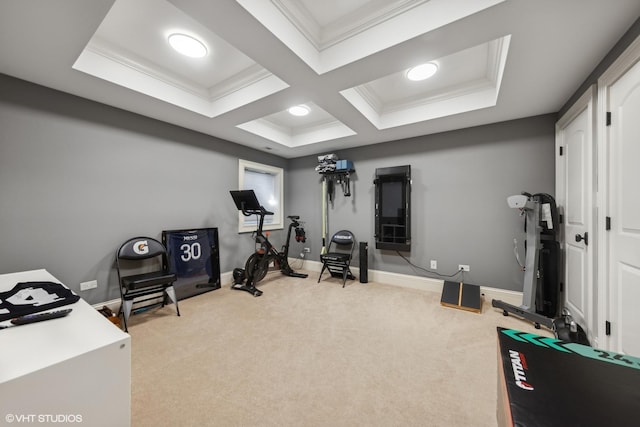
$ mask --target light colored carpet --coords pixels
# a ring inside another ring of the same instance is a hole
[[[530,323],[513,317],[505,317],[486,300],[481,314],[441,306],[439,293],[374,283],[363,284],[351,280],[343,290],[340,280],[328,276],[318,285],[315,271],[306,280],[287,277],[272,272],[258,285],[265,293],[258,297],[226,287],[179,302],[182,316],[177,318],[173,305],[132,316],[129,329],[132,339],[132,426],[495,426],[497,398],[497,325],[552,336],[548,331],[534,329]]]

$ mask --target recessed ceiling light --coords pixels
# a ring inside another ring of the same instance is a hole
[[[289,108],[288,111],[291,115],[298,116],[305,116],[310,113],[310,108],[305,105],[301,104],[301,105],[294,106]]]
[[[204,57],[207,53],[207,49],[204,43],[189,35],[178,33],[169,34],[168,40],[170,44],[175,50],[184,55],[195,58],[199,58]]]
[[[411,68],[407,71],[406,75],[409,80],[415,81],[419,81],[427,79],[433,76],[437,72],[438,68],[437,64],[433,63],[424,63]]]

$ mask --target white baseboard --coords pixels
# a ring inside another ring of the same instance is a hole
[[[321,271],[322,263],[318,261],[314,261],[307,259],[302,259],[302,267],[298,268],[308,271],[315,272],[319,273]],[[288,260],[290,266],[296,266],[300,265],[300,258],[289,258]]]
[[[92,307],[98,310],[105,306],[107,306],[113,312],[117,314],[119,310],[121,304],[121,300],[119,299],[116,299],[112,300],[97,304],[93,304]]]
[[[231,271],[227,272],[221,273],[221,286],[231,286],[231,285],[233,281],[233,273],[234,272]]]
[[[486,301],[490,301],[494,299],[502,301],[515,306],[520,306],[523,302],[523,296],[522,292],[501,289],[497,288],[487,287],[481,286],[481,292],[484,296]]]
[[[114,299],[112,300],[92,305],[92,307],[98,310],[105,306],[112,310],[114,313],[118,313],[121,303],[121,299]],[[231,286],[233,279],[233,275],[232,271],[229,272],[221,273],[221,286]],[[160,303],[163,301],[159,297],[156,302]]]
[[[408,275],[374,270],[369,270],[369,279],[375,282],[382,283],[409,288],[441,293],[445,280],[432,278]],[[522,303],[522,292],[513,291],[484,286],[480,286],[480,291],[486,301],[490,301],[493,299],[501,300],[510,304],[518,306]]]
[[[380,283],[402,287],[441,293],[443,285],[443,280],[432,278],[408,275],[396,273],[374,270],[369,270],[368,274],[370,281]]]
[[[444,282],[444,280],[432,278],[375,270],[369,270],[368,275],[370,281],[374,282],[415,289],[441,293]],[[507,290],[485,286],[481,286],[481,294],[483,294],[486,301],[490,301],[494,299],[500,300],[510,304],[518,306],[522,304],[522,292]],[[303,266],[305,270],[317,272],[321,272],[322,263],[317,261],[305,260]],[[290,262],[299,262],[298,260],[290,259]]]
[[[444,281],[439,279],[389,272],[374,270],[369,270],[369,281],[396,286],[427,291],[441,293]],[[517,306],[522,305],[522,292],[501,289],[491,287],[481,286],[481,292],[486,302],[495,299]],[[308,271],[320,273],[322,267],[322,263],[317,261],[308,260],[304,260],[301,269]],[[106,305],[114,312],[118,312],[120,305],[120,299],[113,300],[93,305],[94,308],[99,309]],[[221,273],[221,286],[231,286],[233,279],[233,271]],[[299,265],[300,259],[289,258],[290,265]]]

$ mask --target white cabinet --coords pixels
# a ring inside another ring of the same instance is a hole
[[[119,329],[81,298],[77,303],[55,309],[73,308],[66,317],[0,330],[0,418],[1,422],[21,422],[41,425],[56,424],[78,424],[94,426],[130,426],[131,408],[131,337]],[[0,275],[0,291],[9,291],[19,282],[40,281],[60,282],[44,269],[24,272]],[[9,320],[0,324],[9,325]]]

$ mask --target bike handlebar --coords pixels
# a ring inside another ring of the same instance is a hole
[[[243,208],[242,211],[243,215],[247,216],[256,215],[266,216],[267,215],[274,215],[274,213],[266,210],[262,205],[259,210],[253,209],[247,210]]]

